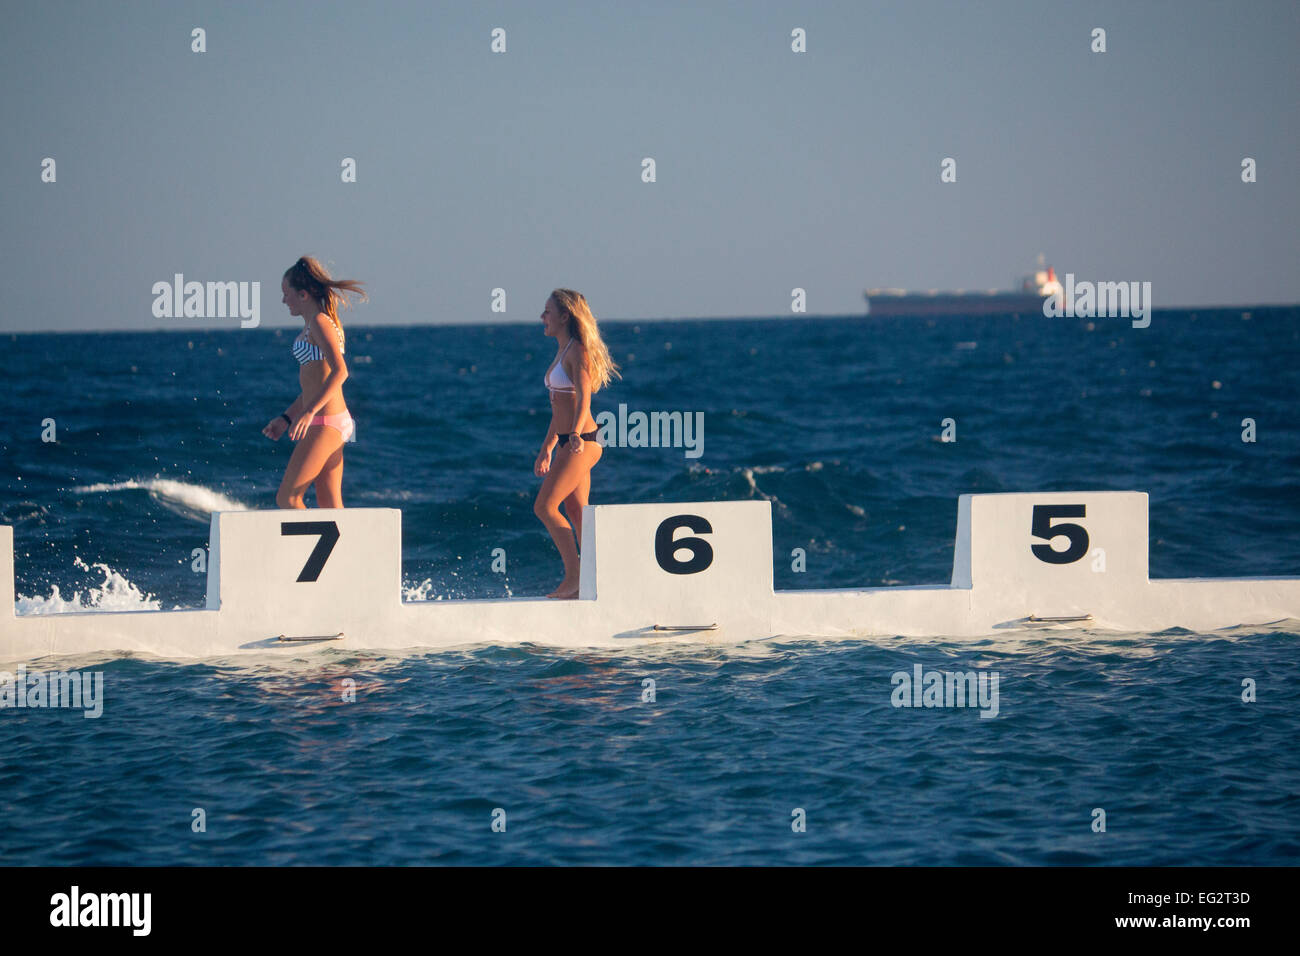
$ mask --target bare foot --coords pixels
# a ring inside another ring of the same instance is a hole
[[[555,591],[546,596],[549,598],[558,599],[575,599],[578,597],[579,589],[577,585],[571,585],[566,581],[562,581]]]

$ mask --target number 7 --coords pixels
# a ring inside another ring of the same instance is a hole
[[[334,521],[314,521],[310,522],[281,522],[281,536],[296,535],[319,535],[320,539],[314,547],[296,580],[300,582],[316,582],[323,567],[340,535],[337,525]]]

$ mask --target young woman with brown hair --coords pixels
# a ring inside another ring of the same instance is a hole
[[[305,326],[290,348],[299,365],[300,394],[290,407],[262,430],[267,437],[277,441],[286,431],[297,443],[275,498],[278,508],[303,508],[307,487],[315,485],[317,506],[324,508],[343,508],[341,485],[343,466],[343,444],[351,438],[355,427],[343,398],[342,386],[349,374],[344,359],[344,335],[338,315],[338,305],[349,306],[345,293],[352,293],[365,300],[362,283],[352,280],[335,280],[316,258],[302,257],[284,273],[282,280],[282,299],[292,315],[304,318]]]

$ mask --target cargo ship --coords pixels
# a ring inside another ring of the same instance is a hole
[[[1060,300],[1065,294],[1052,266],[1044,264],[1040,254],[1037,271],[1022,278],[1020,290],[956,291],[933,290],[918,292],[901,289],[868,289],[865,294],[869,317],[1015,314],[1043,314],[1044,300],[1054,297]]]

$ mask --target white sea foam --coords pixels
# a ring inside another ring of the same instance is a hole
[[[78,556],[74,561],[75,567],[87,571],[97,568],[103,575],[104,579],[99,586],[91,586],[85,591],[75,590],[70,598],[64,598],[56,584],[52,588],[52,593],[49,597],[17,595],[15,614],[22,615],[52,614],[88,611],[129,611],[162,610],[160,601],[152,595],[144,592],[124,576],[103,563],[88,565]]]
[[[406,603],[465,599],[469,595],[464,590],[448,589],[445,584],[435,583],[430,577],[417,584],[409,584],[404,581],[402,585],[402,601]],[[504,588],[504,593],[493,598],[507,599],[514,596],[513,592],[507,582]],[[455,571],[450,573],[453,577],[457,576]]]
[[[75,487],[73,491],[84,494],[113,492],[127,490],[143,490],[160,503],[183,516],[206,522],[211,513],[217,511],[237,511],[248,510],[247,506],[209,488],[172,479],[154,478],[139,481],[133,480],[114,483],[101,483],[87,486]]]
[[[351,497],[367,500],[377,500],[386,502],[397,501],[408,501],[415,500],[420,493],[404,489],[363,489],[356,491],[350,492]]]
[[[768,494],[758,487],[755,477],[755,469],[748,467],[740,467],[739,471],[746,481],[749,490],[752,495],[768,500],[779,507],[781,504],[775,495]]]

